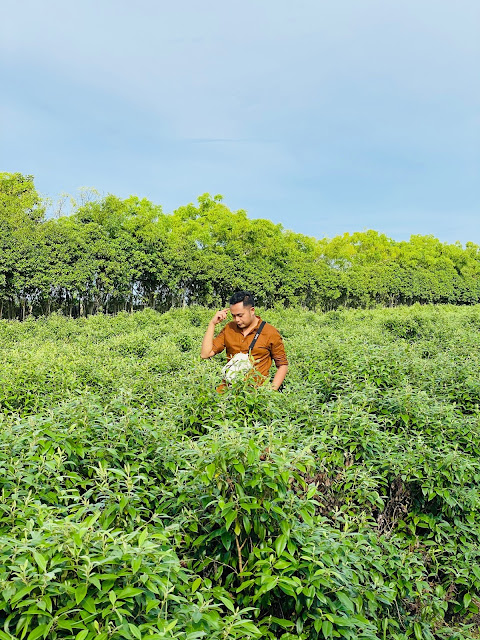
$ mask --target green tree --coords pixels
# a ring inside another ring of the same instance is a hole
[[[36,234],[45,214],[45,204],[35,188],[33,181],[33,176],[25,176],[19,173],[0,173],[0,318],[6,312],[7,317],[12,317],[18,310],[22,319],[26,316],[27,308],[31,309],[35,295],[35,289],[33,283],[36,259],[35,244]]]

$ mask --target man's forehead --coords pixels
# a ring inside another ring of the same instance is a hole
[[[246,312],[252,309],[254,307],[244,306],[243,302],[239,302],[230,306],[230,312],[233,314],[238,314]]]

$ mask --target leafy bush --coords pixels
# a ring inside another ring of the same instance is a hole
[[[223,358],[202,362],[197,355],[210,311],[201,308],[73,320],[58,316],[24,323],[0,322],[1,382],[0,445],[0,638],[89,640],[95,638],[257,638],[291,640],[331,638],[467,640],[479,636],[480,576],[480,445],[478,308],[416,307],[409,309],[331,312],[324,315],[281,309],[262,314],[283,332],[291,366],[284,392],[278,394],[239,380],[223,394],[216,393]]]

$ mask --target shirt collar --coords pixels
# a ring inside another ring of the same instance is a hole
[[[260,316],[255,316],[257,320],[256,324],[252,327],[246,335],[245,337],[249,335],[257,330],[262,320],[261,320]],[[242,330],[235,324],[235,327],[234,327],[236,331],[243,334]]]

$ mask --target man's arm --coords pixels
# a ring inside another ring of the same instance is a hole
[[[277,370],[271,385],[273,390],[277,391],[283,382],[285,378],[288,371],[288,365],[280,365],[277,369]]]
[[[225,309],[217,312],[208,325],[207,330],[203,339],[201,350],[201,355],[200,353],[202,359],[207,359],[211,357],[216,353],[213,349],[213,343],[215,328],[215,326],[226,319],[228,311],[229,310]]]
[[[288,362],[282,338],[279,332],[275,331],[271,346],[271,354],[277,368],[274,378],[271,384],[273,390],[277,390],[279,389],[285,378],[288,371]]]

